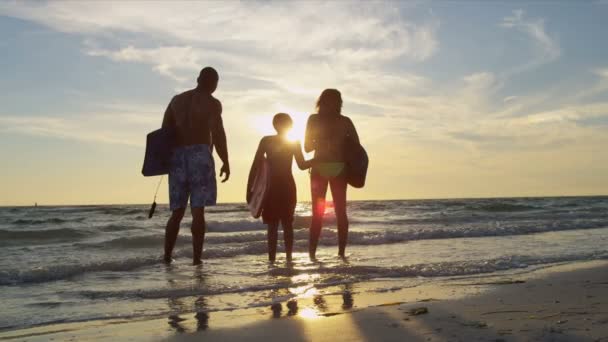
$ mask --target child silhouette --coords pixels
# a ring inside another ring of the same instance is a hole
[[[273,119],[273,125],[278,134],[270,136],[264,136],[260,141],[249,175],[247,190],[247,200],[249,204],[251,197],[251,188],[258,167],[265,157],[269,167],[269,186],[264,203],[262,214],[263,222],[268,225],[268,257],[271,262],[275,262],[279,223],[283,225],[284,240],[287,260],[291,262],[293,246],[293,222],[297,196],[296,187],[292,172],[292,162],[294,157],[300,170],[311,168],[312,160],[305,161],[299,141],[292,141],[288,139],[287,135],[293,124],[291,117],[284,113],[277,113]]]

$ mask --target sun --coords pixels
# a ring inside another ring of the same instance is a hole
[[[305,135],[306,123],[307,115],[303,113],[294,111],[289,113],[293,121],[293,125],[289,132],[287,136],[290,141],[303,141]]]
[[[293,107],[284,105],[277,102],[274,107],[274,113],[256,116],[255,118],[254,125],[259,132],[264,135],[272,135],[277,134],[272,125],[272,118],[277,113],[287,113],[292,119],[293,125],[286,137],[291,141],[298,141],[303,142],[305,135],[306,124],[309,114],[301,111],[294,110]]]

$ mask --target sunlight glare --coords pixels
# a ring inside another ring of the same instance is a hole
[[[307,113],[295,110],[291,106],[287,106],[279,103],[275,107],[277,108],[277,112],[281,112],[286,113],[290,115],[293,121],[293,126],[288,134],[288,139],[292,141],[298,141],[302,142],[304,140],[306,124],[307,119],[308,115]]]
[[[298,313],[300,317],[307,319],[315,319],[320,317],[317,312],[317,311],[311,308],[305,308],[301,310]]]

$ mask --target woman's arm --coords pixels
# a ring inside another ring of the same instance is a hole
[[[353,122],[352,121],[350,118],[346,117],[347,121],[347,136],[351,137],[355,143],[360,144],[360,142],[358,134]]]
[[[316,149],[317,129],[317,128],[315,123],[314,114],[310,116],[309,117],[307,121],[305,133],[304,148],[307,153],[312,151]]]
[[[294,151],[293,151],[295,159],[299,169],[301,170],[305,170],[311,167],[314,160],[314,159],[309,160],[305,160],[302,152],[301,145],[299,142],[295,142],[294,145]]]
[[[263,137],[260,142],[257,150],[249,173],[246,191],[246,200],[249,204],[251,196],[251,187],[253,186],[253,182],[260,162],[263,160],[265,152],[265,141]]]

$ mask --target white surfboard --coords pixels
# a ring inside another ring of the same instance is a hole
[[[258,218],[261,216],[267,194],[269,186],[269,170],[268,161],[264,158],[260,163],[256,171],[256,173],[251,190],[251,197],[250,201],[248,205],[251,213],[254,218]]]

